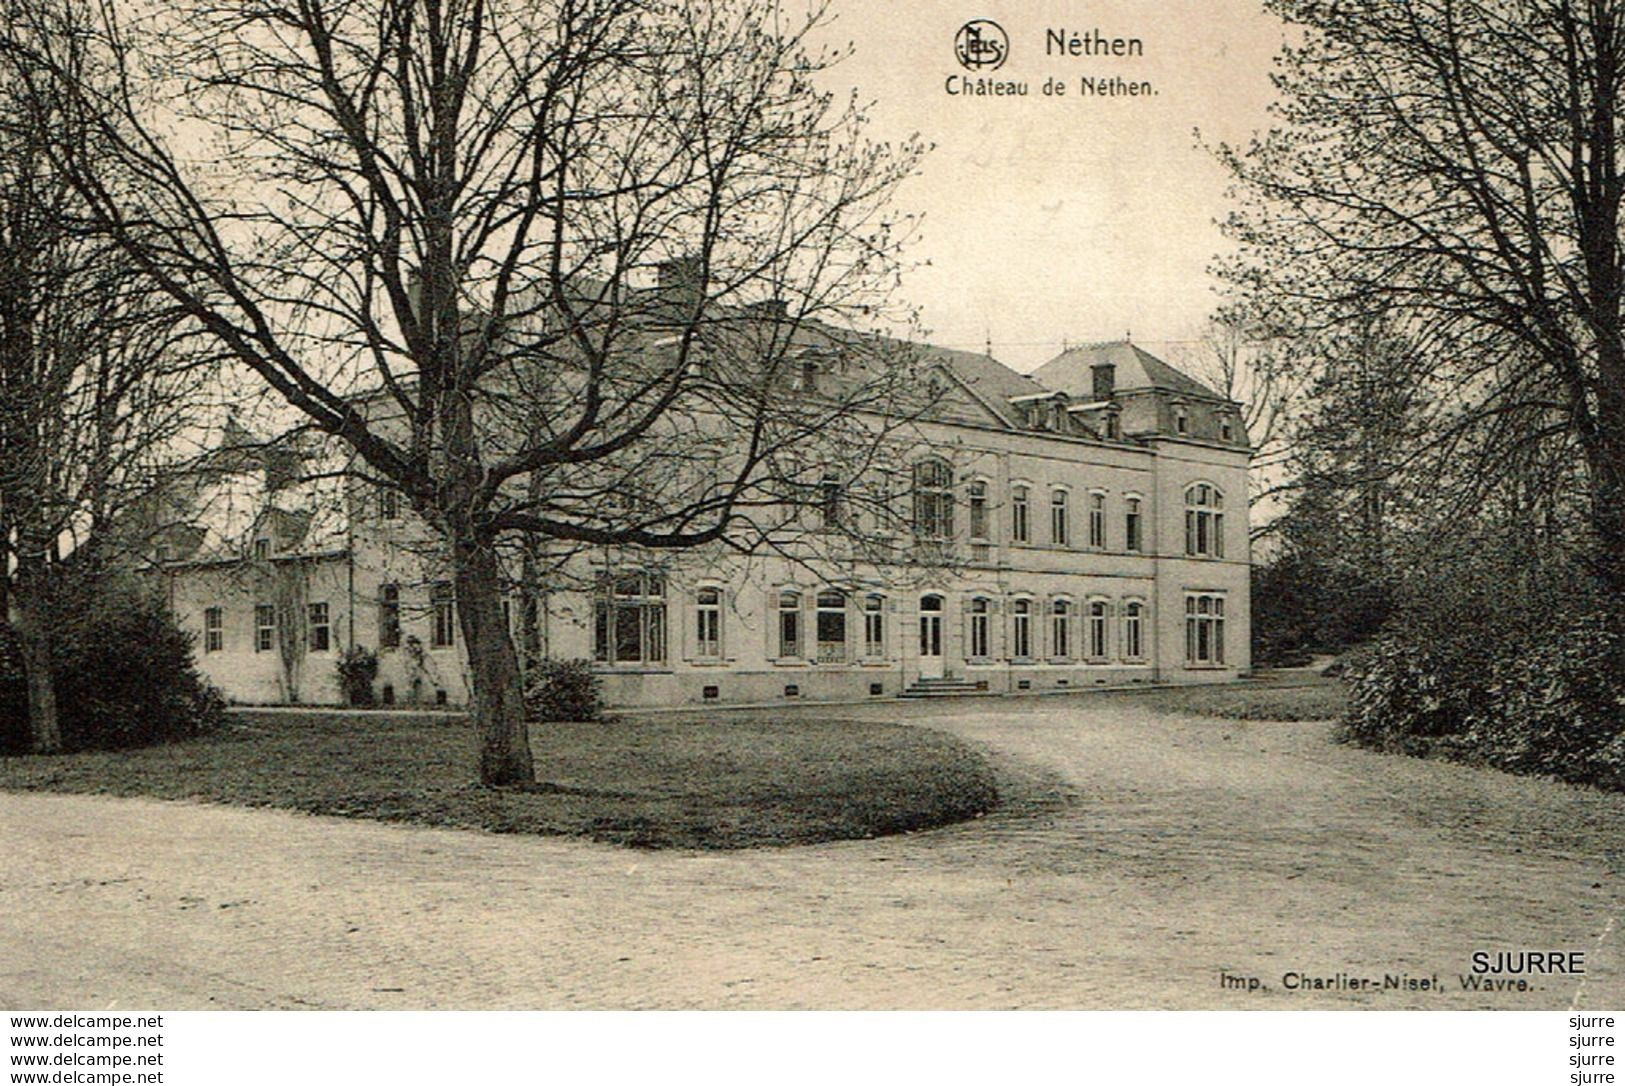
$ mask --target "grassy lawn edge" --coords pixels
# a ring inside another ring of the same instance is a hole
[[[0,791],[46,791],[194,801],[493,832],[576,837],[641,848],[731,849],[820,843],[917,831],[977,818],[1000,803],[1000,773],[982,750],[930,727],[846,719],[780,720],[766,714],[673,721],[632,717],[607,723],[533,725],[539,784],[532,790],[494,790],[476,784],[473,727],[462,717],[413,717],[334,711],[258,713],[236,712],[222,735],[126,751],[0,758]]]

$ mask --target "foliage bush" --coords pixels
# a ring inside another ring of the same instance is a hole
[[[1377,749],[1442,756],[1522,773],[1550,775],[1576,782],[1625,790],[1625,619],[1579,584],[1486,575],[1478,568],[1456,582],[1437,579],[1431,599],[1411,601],[1377,641],[1349,661],[1350,699],[1345,728],[1348,739]]]
[[[583,659],[561,660],[545,658],[533,663],[526,676],[524,701],[527,719],[534,721],[571,722],[601,720],[604,713],[598,676],[594,672],[590,661]]]
[[[379,662],[375,653],[366,647],[357,645],[349,648],[334,662],[339,684],[348,705],[355,707],[372,707],[375,703],[374,683],[379,672]]]
[[[193,638],[173,623],[159,601],[138,591],[96,584],[58,586],[50,613],[55,615],[51,649],[63,747],[68,750],[117,749],[192,737],[212,731],[224,723],[225,697],[198,673],[193,658]],[[8,752],[25,751],[28,741],[26,687],[14,630],[0,626],[0,736]]]

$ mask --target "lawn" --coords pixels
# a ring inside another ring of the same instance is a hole
[[[931,827],[975,817],[995,806],[993,769],[970,745],[940,732],[895,724],[839,720],[776,720],[769,716],[726,715],[712,720],[634,720],[605,724],[554,724],[533,726],[539,785],[531,792],[486,789],[474,783],[476,758],[472,727],[463,719],[313,711],[305,714],[238,712],[218,737],[130,751],[0,759],[0,790],[40,790],[197,800],[498,832],[580,836],[637,847],[727,849],[870,837]]]
[[[1159,689],[1141,694],[1123,695],[1140,699],[1155,711],[1253,721],[1305,721],[1338,719],[1346,707],[1346,689],[1340,681],[1309,675],[1295,675],[1290,679],[1260,679],[1256,685],[1201,686]]]

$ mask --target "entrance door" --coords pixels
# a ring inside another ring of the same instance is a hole
[[[939,679],[944,677],[943,638],[943,618],[944,602],[942,596],[928,595],[921,598],[919,606],[919,641],[920,677],[926,679]]]

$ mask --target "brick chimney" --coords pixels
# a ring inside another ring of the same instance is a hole
[[[698,291],[701,277],[701,258],[696,255],[687,255],[662,261],[657,266],[657,286],[662,293],[692,295]]]
[[[1092,400],[1096,402],[1104,402],[1112,400],[1115,392],[1115,366],[1111,363],[1100,363],[1092,366]]]

